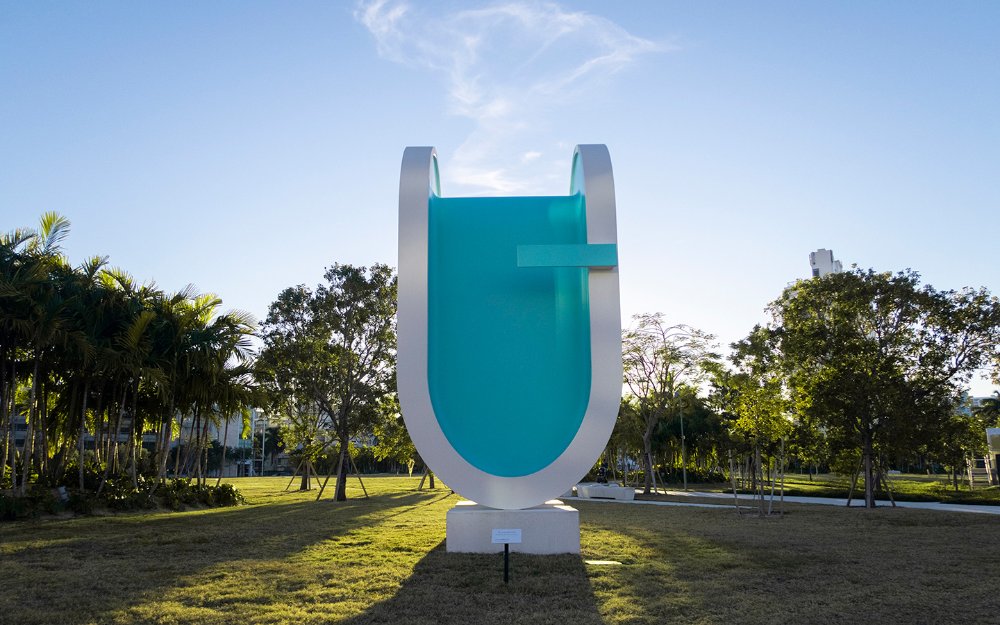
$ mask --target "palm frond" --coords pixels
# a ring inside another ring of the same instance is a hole
[[[47,255],[58,252],[60,243],[68,236],[70,228],[70,220],[54,211],[46,211],[42,216],[39,223],[38,236],[35,240],[40,247],[42,252]]]

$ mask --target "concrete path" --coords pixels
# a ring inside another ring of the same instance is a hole
[[[651,501],[645,500],[621,501],[606,499],[586,499],[575,497],[565,497],[570,500],[628,504],[717,508],[734,508],[734,504],[720,502],[728,500],[732,502],[734,496],[730,493],[684,491],[669,490],[664,493],[671,496],[710,499],[718,499],[720,503],[684,502]],[[904,502],[896,501],[897,507],[957,512],[1000,515],[1000,506],[955,504],[936,502]],[[807,497],[802,496],[785,496],[784,501],[790,503],[824,505],[846,507],[847,500],[842,498]],[[753,501],[753,495],[740,494],[740,503]],[[877,507],[891,507],[891,502],[887,500],[876,500]],[[862,507],[856,498],[852,503],[852,507]],[[776,495],[775,504],[780,499]],[[642,490],[637,489],[637,495]],[[745,505],[741,508],[751,508]]]

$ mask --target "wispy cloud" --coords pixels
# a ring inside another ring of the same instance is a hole
[[[587,137],[550,137],[548,131],[559,106],[602,86],[610,76],[634,63],[642,55],[666,49],[663,45],[633,35],[606,18],[587,13],[569,11],[550,3],[506,2],[439,15],[426,14],[421,7],[401,0],[373,0],[360,3],[354,16],[372,33],[380,56],[395,62],[429,70],[441,77],[446,87],[448,112],[474,121],[474,129],[449,158],[447,178],[464,192],[512,194],[531,191],[547,174],[543,157],[562,140],[570,143]],[[559,155],[564,163],[568,155]]]

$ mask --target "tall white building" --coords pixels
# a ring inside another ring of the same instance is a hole
[[[810,263],[813,277],[821,277],[830,273],[838,273],[842,271],[842,263],[838,260],[834,260],[832,250],[828,250],[822,248],[809,254]]]

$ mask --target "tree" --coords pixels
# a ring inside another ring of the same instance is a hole
[[[643,437],[645,426],[636,398],[630,395],[624,395],[621,400],[615,426],[608,443],[605,454],[608,458],[608,465],[614,469],[621,465],[623,473],[622,477],[624,484],[628,486],[630,472],[634,467],[632,458],[642,458],[644,452]]]
[[[106,258],[92,257],[74,269],[61,254],[59,245],[69,232],[69,221],[54,213],[45,213],[36,229],[21,229],[0,236],[0,481],[23,494],[33,479],[38,484],[87,487],[87,475],[102,475],[102,483],[127,471],[135,488],[142,460],[141,435],[156,431],[162,478],[176,413],[204,410],[208,419],[215,419],[220,411],[243,411],[252,396],[245,366],[253,325],[247,314],[237,313],[215,316],[214,309],[222,302],[213,296],[195,296],[190,288],[168,297],[152,284],[137,284],[124,270],[105,268]],[[201,453],[189,455],[203,479],[208,445],[205,428],[192,428],[189,439]],[[14,424],[23,417],[27,431],[22,449],[15,444]],[[149,463],[151,478],[157,463]],[[88,455],[87,442],[94,443]]]
[[[373,454],[377,460],[389,460],[407,466],[409,474],[420,457],[409,435],[402,418],[396,393],[385,395],[379,406],[379,418],[373,425],[373,432],[375,439]]]
[[[662,313],[635,315],[633,326],[623,332],[623,361],[625,382],[633,398],[643,426],[642,440],[643,446],[642,461],[644,469],[644,492],[648,494],[653,486],[653,437],[659,423],[673,414],[678,414],[684,386],[696,386],[704,377],[707,365],[719,357],[713,352],[714,336],[686,325],[665,326]]]
[[[327,428],[339,444],[335,500],[346,500],[347,454],[351,437],[371,426],[378,416],[380,401],[392,389],[395,355],[396,278],[388,266],[379,264],[370,268],[338,264],[328,269],[315,293],[302,285],[286,289],[271,306],[263,327],[264,348],[260,356],[259,379],[270,391],[275,407],[287,418],[293,418],[292,406],[316,406],[317,428],[310,436],[318,435],[318,428]]]
[[[1000,391],[995,391],[994,396],[984,399],[980,405],[975,408],[974,413],[984,421],[988,427],[995,427],[1000,426]]]
[[[316,397],[333,393],[332,380],[316,377],[317,368],[322,360],[328,357],[321,329],[315,322],[312,293],[302,285],[284,290],[272,305],[263,326],[264,347],[255,362],[255,377],[265,393],[270,413],[281,425],[279,434],[286,449],[293,451],[297,458],[297,469],[303,474],[299,489],[308,490],[311,486],[309,477],[315,465],[335,438],[332,434],[333,416],[322,409]]]
[[[942,425],[940,434],[932,443],[928,451],[945,465],[951,468],[954,491],[958,491],[958,476],[970,456],[981,456],[987,452],[986,423],[979,413],[970,413],[964,410],[956,410]]]
[[[874,488],[879,470],[879,456],[915,447],[939,437],[958,403],[962,389],[976,370],[997,360],[1000,347],[1000,302],[985,290],[940,291],[919,284],[919,275],[909,270],[895,274],[856,270],[796,282],[768,307],[774,320],[763,331],[794,402],[795,411],[825,428],[831,444],[860,452],[867,507],[874,507]]]

